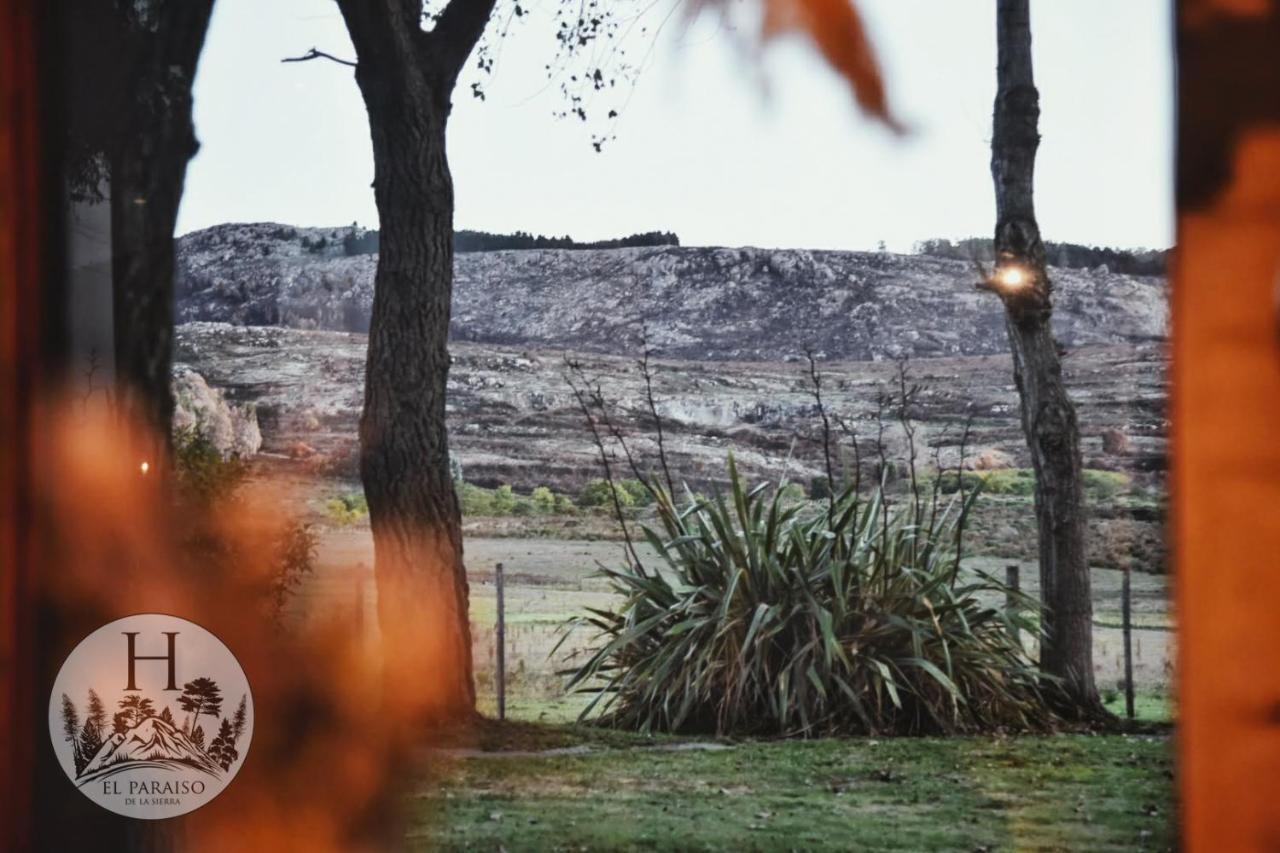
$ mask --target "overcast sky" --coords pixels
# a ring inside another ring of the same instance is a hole
[[[990,235],[994,213],[988,163],[995,60],[993,0],[862,0],[896,110],[913,130],[906,138],[896,138],[858,114],[845,87],[798,40],[771,47],[760,64],[745,54],[740,36],[710,17],[685,28],[675,16],[662,25],[673,0],[656,4],[645,20],[660,35],[629,38],[632,58],[645,63],[613,129],[617,136],[599,155],[591,150],[590,134],[606,125],[552,117],[563,102],[543,70],[554,44],[548,10],[558,0],[541,0],[541,7],[504,40],[486,102],[471,97],[468,76],[457,89],[449,139],[457,202],[456,227],[502,232],[519,230],[593,240],[647,230],[673,230],[685,244],[867,249],[881,241],[902,252],[924,237]],[[282,65],[279,60],[314,46],[344,57],[354,54],[333,0],[218,0],[196,83],[196,125],[202,148],[190,166],[178,233],[230,221],[271,221],[310,226],[377,223],[366,115],[350,69],[324,61]],[[1172,64],[1168,0],[1038,0],[1032,3],[1034,54],[1042,111],[1036,195],[1041,227],[1047,239],[1117,246],[1165,247],[1172,243]]]

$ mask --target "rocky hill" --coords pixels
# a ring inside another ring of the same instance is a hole
[[[454,341],[632,355],[640,349],[641,326],[664,356],[694,360],[784,361],[799,358],[807,347],[830,359],[869,360],[906,355],[918,358],[1001,353],[1007,349],[999,301],[975,289],[976,272],[965,262],[926,256],[873,253],[735,248],[658,247],[599,250],[530,250],[458,254],[452,334]],[[366,232],[356,227],[308,229],[268,223],[219,225],[178,239],[178,321],[210,321],[353,332],[367,331],[376,255],[347,254]],[[1067,348],[1098,344],[1149,343],[1165,337],[1168,320],[1166,292],[1162,279],[1112,274],[1099,270],[1052,269],[1057,291],[1054,329]]]

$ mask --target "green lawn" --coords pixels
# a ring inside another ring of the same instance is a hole
[[[435,784],[424,783],[412,802],[411,844],[415,849],[538,850],[696,849],[725,850],[1160,850],[1173,848],[1170,740],[1163,736],[1133,735],[926,739],[862,739],[744,742],[713,750],[681,747],[681,741],[605,733],[574,735],[582,729],[537,725],[528,729],[546,733],[537,748],[575,743],[592,750],[581,754],[492,754],[448,759]]]

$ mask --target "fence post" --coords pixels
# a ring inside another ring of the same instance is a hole
[[[498,562],[495,567],[496,595],[496,681],[498,720],[505,720],[505,644],[504,567],[502,562]]]
[[[1006,615],[1011,618],[1016,612],[1018,605],[1018,594],[1020,590],[1020,569],[1018,564],[1008,564],[1006,568]],[[1014,641],[1021,644],[1020,632],[1016,626],[1012,628]]]
[[[1131,640],[1131,594],[1130,571],[1127,566],[1123,571],[1122,584],[1122,622],[1126,716],[1132,720],[1135,715],[1132,653]]]

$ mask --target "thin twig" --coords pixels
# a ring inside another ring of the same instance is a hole
[[[651,351],[647,331],[647,326],[641,326],[643,354],[639,364],[644,383],[646,402],[651,416],[655,424],[657,444],[660,466],[663,472],[669,496],[674,499],[674,484],[669,468],[665,448],[662,420],[658,412],[654,395],[650,362]]]
[[[617,493],[618,487],[613,475],[609,454],[605,446],[593,408],[595,403],[582,388],[578,382],[588,385],[581,363],[566,356],[565,363],[568,372],[565,378],[586,420],[587,425],[599,454],[615,515],[623,534],[626,550],[637,570],[644,576],[645,571],[634,544]],[[574,381],[575,376],[579,377],[579,382]]]
[[[281,60],[282,63],[291,63],[304,62],[319,59],[326,59],[339,64],[354,68],[359,66],[357,62],[344,59],[337,57],[312,47],[306,54],[295,57],[286,57]]]
[[[808,363],[812,392],[822,424],[822,437],[824,464],[827,478],[828,518],[834,517],[835,497],[835,482],[831,456],[831,430],[830,423],[822,397],[821,390],[821,380],[816,365],[816,361],[811,348],[805,347],[805,353]]]

